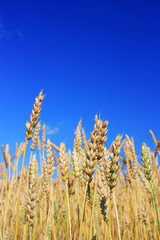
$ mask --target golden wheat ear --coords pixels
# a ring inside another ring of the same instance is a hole
[[[80,152],[82,143],[81,132],[81,119],[78,124],[77,128],[74,134],[75,135],[74,142],[74,149],[78,152]]]
[[[154,154],[155,158],[158,154],[160,147],[160,138],[157,142],[157,140],[153,132],[152,131],[151,129],[150,132],[150,133],[154,142],[156,146],[154,152]]]
[[[47,141],[46,150],[47,164],[48,174],[51,178],[53,174],[53,173],[56,168],[53,167],[53,153],[52,152],[50,140],[48,139]]]
[[[108,181],[108,185],[109,185],[111,191],[117,184],[119,168],[119,161],[120,157],[119,156],[121,149],[121,143],[122,137],[119,135],[118,135],[112,145],[112,150],[110,154],[111,161],[110,166]]]
[[[156,146],[157,144],[157,140],[152,130],[149,130],[150,133],[155,144]]]
[[[68,158],[66,152],[66,148],[64,143],[61,143],[60,147],[59,156],[59,164],[62,176],[63,181],[66,182],[68,179],[69,169],[69,165]]]
[[[36,126],[39,119],[41,110],[42,102],[44,98],[43,92],[41,91],[36,99],[35,98],[34,109],[32,110],[32,114],[30,116],[30,124],[28,121],[26,124],[26,128],[27,128],[26,132],[26,136],[27,140],[30,140],[31,139],[33,135],[34,129]]]
[[[88,179],[90,182],[94,174],[96,163],[102,159],[104,155],[104,151],[105,147],[104,145],[107,139],[106,135],[108,131],[107,129],[108,123],[107,121],[102,122],[100,119],[99,120],[96,114],[95,119],[95,123],[93,131],[88,142],[88,146],[86,152],[86,159],[85,166],[83,170],[86,175]]]
[[[40,128],[40,122],[38,122],[36,126],[33,134],[32,143],[30,147],[32,152],[34,151],[36,144],[37,143],[38,143]]]

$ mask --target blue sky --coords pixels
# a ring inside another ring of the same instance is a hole
[[[29,119],[35,98],[42,88],[46,96],[42,107],[41,124],[46,123],[48,130],[48,137],[58,146],[63,140],[68,148],[72,149],[74,132],[79,120],[82,119],[82,125],[86,131],[87,139],[94,126],[94,115],[100,113],[102,120],[109,120],[109,126],[107,148],[115,138],[117,134],[127,134],[134,137],[137,154],[138,156],[143,142],[150,146],[153,151],[154,145],[148,130],[153,130],[157,138],[160,138],[160,110],[159,106],[160,80],[160,1],[66,1],[40,0],[14,1],[2,0],[0,11],[0,81],[1,85],[0,100],[0,144],[10,144],[10,154],[14,154],[16,142],[20,143],[24,141],[25,135],[25,124]]]

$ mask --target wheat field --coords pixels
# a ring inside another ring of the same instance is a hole
[[[94,239],[101,240],[128,240],[133,239],[140,240],[160,239],[159,206],[160,208],[160,169],[158,165],[158,160],[160,144],[160,140],[157,140],[153,132],[150,130],[151,136],[155,144],[155,149],[152,153],[149,147],[144,143],[141,149],[141,161],[139,162],[136,155],[134,141],[133,137],[117,135],[108,150],[105,145],[107,139],[108,125],[108,121],[103,121],[96,116],[92,124],[93,130],[88,140],[82,127],[82,123],[80,120],[74,134],[73,149],[67,151],[64,142],[57,146],[46,137],[46,127],[40,125],[40,114],[44,98],[43,92],[41,91],[35,101],[32,112],[30,116],[30,121],[26,123],[26,130],[24,142],[19,145],[16,143],[16,150],[15,154],[11,156],[9,152],[9,145],[4,146],[2,145],[3,159],[0,164],[0,240],[12,239],[27,240],[47,240],[51,239],[58,240],[90,240]],[[26,150],[30,151],[30,157],[28,169],[26,165]],[[21,173],[18,173],[18,162],[22,159]]]

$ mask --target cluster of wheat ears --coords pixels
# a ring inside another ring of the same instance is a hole
[[[16,143],[16,152],[12,157],[9,153],[9,145],[2,146],[4,162],[0,164],[0,239],[39,240],[45,240],[49,239],[60,240],[90,240],[94,239],[105,240],[113,240],[122,239],[126,240],[135,239],[160,239],[159,207],[160,205],[160,170],[158,166],[158,159],[160,144],[160,140],[157,141],[152,131],[150,131],[152,137],[155,144],[155,151],[151,153],[150,148],[143,144],[141,150],[141,165],[137,160],[133,138],[126,137],[122,141],[122,136],[118,135],[108,149],[105,145],[107,138],[107,133],[108,121],[102,121],[96,116],[93,130],[88,141],[80,121],[75,132],[73,151],[66,151],[65,143],[61,143],[59,147],[46,138],[46,129],[44,124],[42,128],[42,134],[40,135],[41,126],[39,120],[42,104],[44,97],[42,90],[35,100],[34,107],[30,116],[30,122],[26,122],[26,137],[24,142],[19,145]],[[30,152],[30,157],[28,171],[25,165],[25,155],[28,148]],[[22,163],[20,175],[18,172],[18,163],[20,158],[22,158]]]

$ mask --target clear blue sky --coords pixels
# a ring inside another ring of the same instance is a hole
[[[46,123],[48,130],[48,137],[59,146],[61,140],[65,142],[67,147],[72,149],[74,133],[77,124],[80,119],[88,137],[93,128],[95,114],[101,114],[101,119],[109,121],[109,129],[107,147],[114,140],[117,134],[133,136],[135,140],[137,155],[139,155],[141,145],[144,141],[154,150],[154,146],[148,129],[153,130],[157,138],[160,138],[160,9],[160,1],[67,1],[39,0],[15,1],[1,0],[0,13],[0,81],[1,85],[0,98],[0,145],[10,143],[10,154],[14,154],[16,142],[21,143],[25,137],[25,124],[29,119],[35,98],[42,88],[46,96],[43,106],[41,117],[41,124]]]

